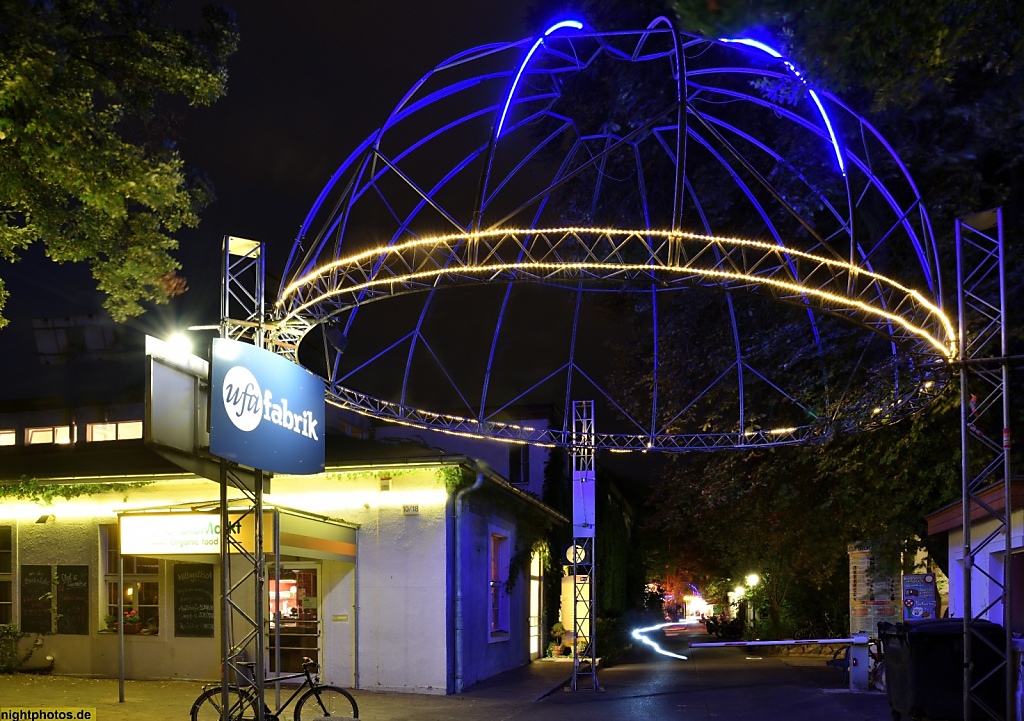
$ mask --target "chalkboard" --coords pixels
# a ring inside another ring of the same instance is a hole
[[[85,565],[58,565],[56,571],[56,634],[89,635],[89,567]]]
[[[29,633],[50,633],[52,629],[52,601],[50,595],[53,591],[52,584],[52,568],[48,565],[22,565],[20,576],[21,631]]]
[[[214,637],[214,566],[210,564],[192,564],[176,563],[173,570],[174,590],[174,635],[180,637]]]

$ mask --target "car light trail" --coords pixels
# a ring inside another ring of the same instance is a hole
[[[687,656],[674,653],[664,649],[644,634],[654,631],[660,630],[668,626],[678,626],[682,624],[671,622],[643,628],[635,629],[631,632],[632,637],[640,641],[654,649],[658,653],[673,658],[684,660],[688,660]]]

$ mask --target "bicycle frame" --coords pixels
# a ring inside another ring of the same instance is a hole
[[[274,717],[280,715],[301,692],[308,687],[311,688],[316,688],[316,684],[313,683],[312,676],[308,670],[304,670],[304,672],[277,677],[276,681],[283,681],[297,678],[304,677],[303,683],[296,687],[296,688],[282,705],[273,712]]]

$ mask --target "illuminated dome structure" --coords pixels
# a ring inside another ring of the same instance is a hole
[[[642,31],[603,33],[571,20],[554,24],[538,37],[475,48],[444,61],[412,87],[381,126],[346,159],[317,198],[292,249],[274,312],[271,346],[325,376],[330,402],[373,417],[429,429],[546,445],[571,446],[572,402],[593,399],[597,449],[687,451],[800,443],[896,420],[925,406],[946,384],[955,331],[943,313],[935,246],[926,212],[905,167],[876,129],[830,93],[813,87],[794,66],[768,45],[748,39],[710,39],[682,33],[661,18]],[[553,405],[564,426],[537,430],[513,421],[520,406]]]

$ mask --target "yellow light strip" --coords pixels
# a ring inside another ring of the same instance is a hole
[[[278,305],[298,288],[311,283],[318,277],[342,266],[361,264],[365,260],[399,254],[407,250],[430,246],[442,246],[457,242],[473,242],[481,239],[507,236],[577,234],[619,236],[657,236],[668,240],[682,239],[754,248],[801,258],[831,267],[843,269],[853,275],[863,275],[897,289],[913,297],[923,306],[940,319],[949,338],[955,339],[956,335],[952,324],[939,308],[926,299],[918,292],[882,275],[842,260],[830,258],[764,241],[746,239],[734,237],[719,237],[694,233],[653,230],[627,230],[607,228],[590,228],[566,227],[550,229],[494,229],[464,234],[455,234],[427,237],[365,251],[332,262],[318,268],[287,286],[278,301]],[[682,266],[656,266],[665,269],[676,269]],[[389,283],[400,282],[400,277],[387,279]],[[470,270],[477,266],[462,266],[460,270]],[[310,304],[305,304],[299,310],[305,309]]]
[[[781,280],[751,276],[734,272],[676,266],[651,266],[642,264],[582,263],[503,263],[490,265],[459,267],[459,273],[486,274],[514,270],[593,270],[649,272],[654,270],[683,273],[694,273],[703,277],[736,280],[775,287],[799,295],[807,295],[821,299],[855,307],[870,315],[885,319],[903,327],[912,334],[925,340],[939,351],[945,358],[952,358],[955,352],[955,341],[951,339],[948,347],[923,328],[915,325],[900,316],[855,299]],[[322,299],[344,294],[350,294],[381,286],[448,275],[451,270],[442,268],[375,280],[332,291],[295,309],[292,313],[299,313]],[[951,330],[948,320],[936,307],[926,302],[914,291],[901,288],[916,298]]]

